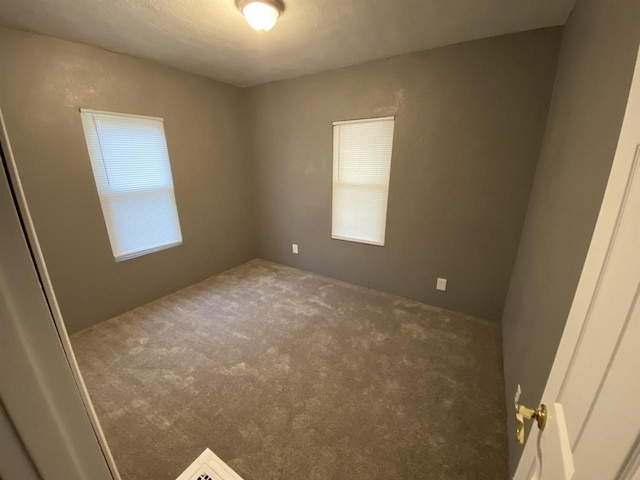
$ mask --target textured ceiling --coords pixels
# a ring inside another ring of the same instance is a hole
[[[0,0],[0,24],[105,48],[110,50],[153,60],[240,86],[248,86],[435,47],[514,32],[564,24],[576,0],[286,0],[286,10],[272,31],[264,33],[253,32],[231,0]]]

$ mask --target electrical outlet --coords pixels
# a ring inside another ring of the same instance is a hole
[[[441,278],[439,278],[438,277],[436,286],[437,290],[444,291],[448,290],[447,289],[447,279]]]
[[[517,408],[521,395],[522,391],[521,390],[521,385],[519,384],[518,383],[514,397],[514,405]]]
[[[292,251],[294,254],[298,254],[299,253],[298,249],[298,245],[296,244],[292,244]]]

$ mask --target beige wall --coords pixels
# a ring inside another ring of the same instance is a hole
[[[253,158],[257,172],[257,187],[260,254],[263,258],[444,307],[496,320],[500,318],[517,248],[544,129],[553,83],[561,31],[558,27],[466,43],[256,87],[249,89]],[[332,121],[396,115],[385,247],[377,247],[331,239]],[[438,276],[449,278],[448,292],[438,292],[434,287]],[[300,255],[291,254],[291,243],[299,243]]]
[[[245,126],[244,92],[240,89],[153,63],[66,41],[0,28],[0,100],[10,140],[45,257],[67,327],[73,332],[181,288],[254,257],[256,252],[250,178],[251,172],[244,132]],[[178,247],[119,263],[113,259],[90,165],[79,113],[80,107],[161,117],[165,119],[165,128],[184,243]]]
[[[541,155],[515,267],[503,316],[503,333],[507,407],[513,409],[513,397],[517,383],[522,384],[522,402],[533,407],[538,405],[561,337],[595,224],[614,154],[624,113],[640,38],[640,0],[580,0],[564,30],[556,83]],[[513,472],[523,450],[515,443],[513,434],[510,438],[510,459]],[[513,415],[509,415],[509,432],[514,432]]]

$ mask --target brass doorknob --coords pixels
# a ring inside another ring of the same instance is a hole
[[[516,430],[517,440],[519,444],[524,444],[525,428],[524,419],[536,419],[539,430],[543,431],[546,425],[547,415],[547,406],[542,403],[539,409],[532,409],[520,404],[516,404],[516,415],[517,426]]]

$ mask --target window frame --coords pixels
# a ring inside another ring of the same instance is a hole
[[[396,118],[393,114],[392,116],[376,117],[338,121],[332,122],[333,147],[332,170],[332,194],[331,239],[380,247],[384,246],[386,242],[386,228],[388,208],[388,202],[391,174],[391,165],[393,158],[393,146],[395,134],[395,122]],[[335,131],[335,127],[352,124],[362,124],[382,121],[393,121],[394,132],[391,137],[391,158],[389,162],[389,181],[385,184],[365,184],[343,183],[343,185],[353,188],[372,191],[375,190],[382,190],[386,195],[386,206],[384,214],[384,222],[385,224],[382,239],[380,242],[338,235],[334,234],[335,193],[336,185],[340,185],[339,178],[339,139],[336,138]],[[338,157],[338,163],[335,162]]]
[[[83,108],[79,108],[85,141],[92,169],[92,175],[101,206],[101,210],[114,261],[118,263],[128,260],[182,245],[183,241],[182,230],[175,195],[175,186],[173,180],[173,174],[164,127],[164,119],[160,117],[114,112]],[[168,165],[170,185],[156,188],[141,187],[124,190],[114,189],[104,182],[102,175],[97,175],[97,170],[105,167],[103,153],[99,152],[100,159],[94,158],[97,153],[92,151],[85,129],[84,114],[91,116],[92,127],[96,129],[96,137],[100,143],[99,129],[94,115],[100,115],[116,117],[118,116],[130,119],[140,119],[154,121],[161,124]],[[106,212],[108,205],[103,199],[136,193],[144,195],[146,191],[150,195],[156,194],[162,191],[171,194],[176,214],[175,218],[179,236],[178,240],[138,250],[133,250],[116,255]]]

